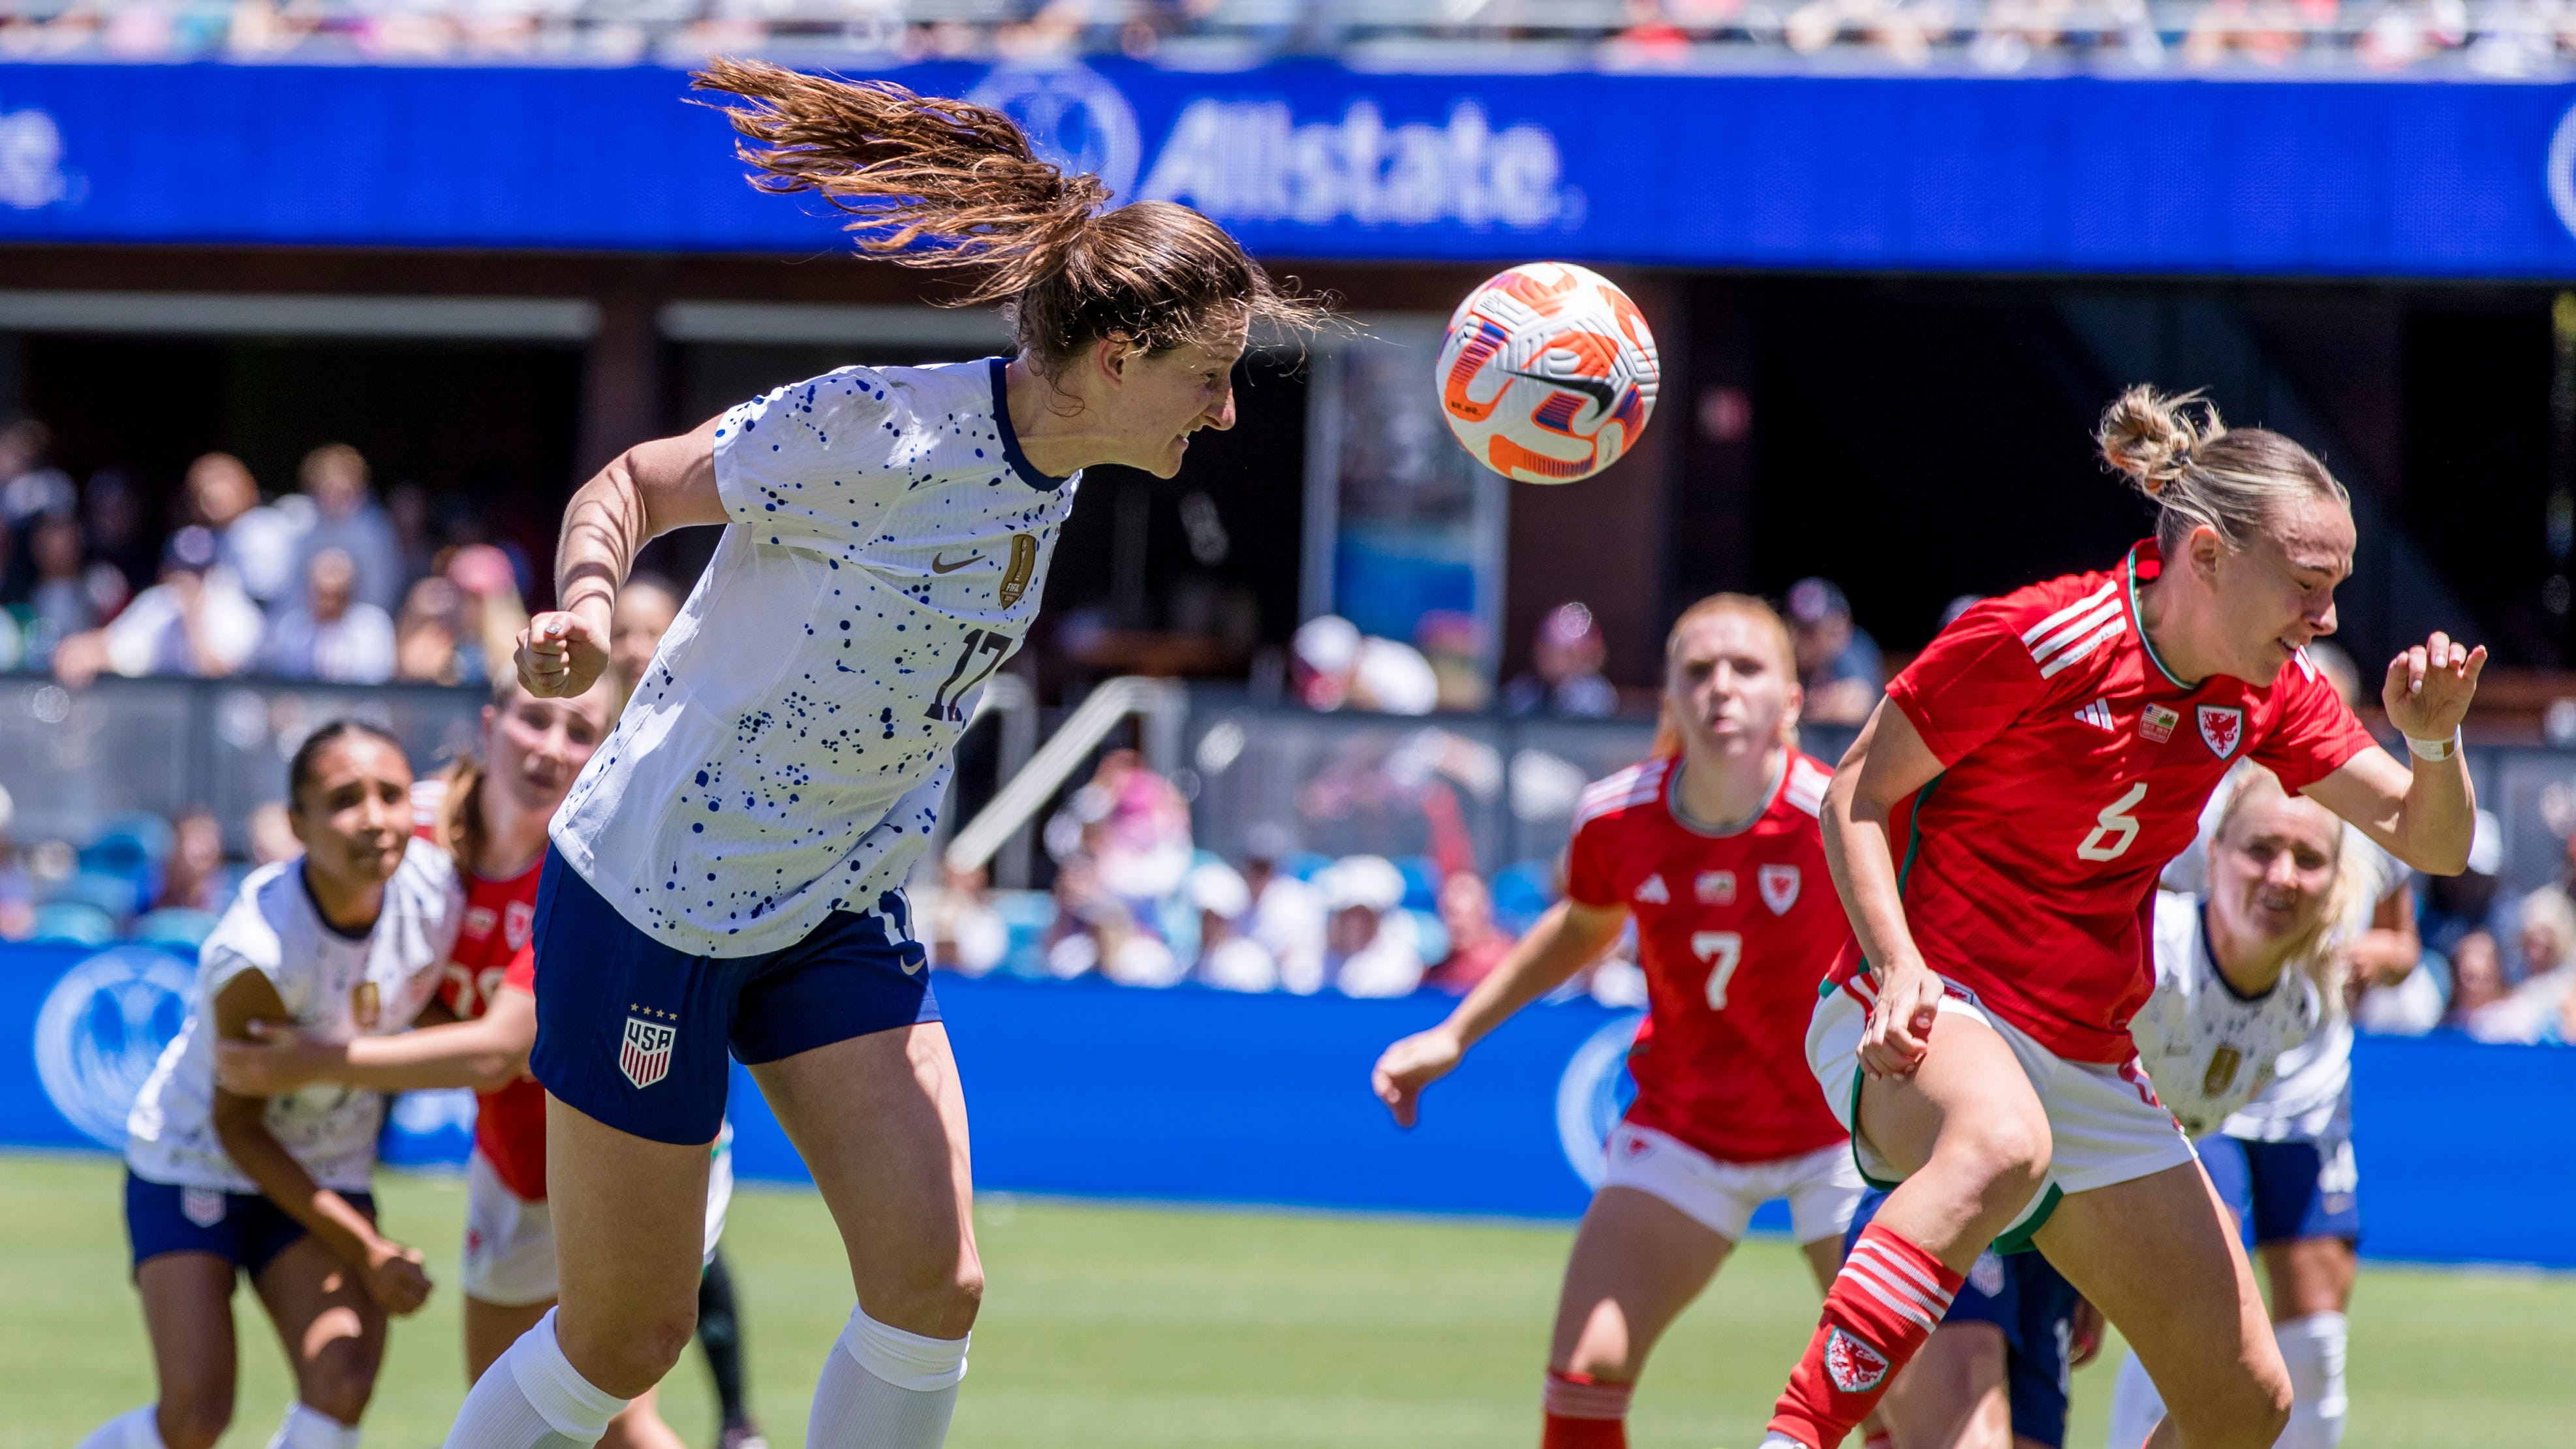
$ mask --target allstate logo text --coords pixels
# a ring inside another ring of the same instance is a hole
[[[1296,124],[1286,102],[1200,99],[1185,107],[1141,189],[1145,198],[1183,202],[1223,221],[1287,221],[1317,227],[1341,222],[1414,226],[1442,223],[1532,229],[1579,222],[1579,197],[1561,186],[1563,161],[1556,138],[1544,128],[1525,124],[1494,131],[1482,109],[1472,102],[1458,103],[1443,124],[1412,122],[1389,127],[1373,101],[1351,103],[1340,120]]]
[[[127,1116],[143,1083],[185,1020],[196,973],[188,964],[166,953],[138,946],[119,946],[89,958],[67,972],[48,994],[38,1014],[33,1051],[40,1080],[53,1105],[78,1129],[103,1145],[121,1150],[125,1144]]]

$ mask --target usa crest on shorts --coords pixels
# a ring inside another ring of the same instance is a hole
[[[619,1060],[620,1071],[637,1089],[648,1088],[662,1080],[668,1074],[676,1038],[676,1028],[630,1015],[625,1022]]]

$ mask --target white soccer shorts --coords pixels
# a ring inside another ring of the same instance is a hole
[[[506,1186],[479,1150],[472,1153],[467,1166],[468,1199],[460,1281],[464,1294],[477,1300],[504,1306],[525,1306],[554,1301],[560,1291],[549,1203],[521,1199]],[[712,1259],[724,1228],[733,1186],[729,1131],[711,1161],[703,1250],[703,1259]]]
[[[2052,1133],[2051,1164],[2047,1184],[1997,1241],[2019,1247],[2047,1218],[2063,1195],[2101,1189],[2195,1161],[2193,1149],[2171,1112],[2157,1098],[2145,1073],[2134,1061],[2126,1068],[2064,1060],[2012,1024],[1985,1010],[1972,994],[1953,983],[1939,1004],[1940,1013],[1978,1021],[1995,1031],[2009,1045],[2044,1109]],[[1861,1175],[1875,1184],[1892,1187],[1904,1175],[1870,1146],[1855,1119],[1862,1074],[1857,1055],[1869,1013],[1856,994],[1870,992],[1870,982],[1863,978],[1823,995],[1813,1014],[1807,1040],[1807,1058],[1837,1117],[1853,1135],[1852,1151]]]
[[[1794,1157],[1758,1163],[1721,1162],[1659,1130],[1622,1121],[1606,1140],[1602,1187],[1624,1187],[1656,1197],[1729,1241],[1740,1241],[1757,1206],[1774,1198],[1788,1199],[1794,1237],[1801,1244],[1843,1236],[1865,1187],[1845,1146],[1832,1146]]]

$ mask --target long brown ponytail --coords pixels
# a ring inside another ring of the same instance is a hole
[[[1098,176],[1066,174],[1037,155],[1027,135],[1005,113],[964,100],[924,97],[892,82],[811,76],[762,61],[717,57],[692,76],[693,88],[738,96],[746,105],[719,105],[741,137],[736,155],[757,169],[752,185],[779,194],[811,192],[854,218],[847,224],[860,250],[909,266],[978,268],[981,274],[952,305],[1006,303],[1023,357],[1051,377],[1083,347],[1116,334],[1147,352],[1222,338],[1249,322],[1308,330],[1324,315],[1321,301],[1280,289],[1220,226],[1188,207],[1150,200],[1103,212],[1112,194]]]

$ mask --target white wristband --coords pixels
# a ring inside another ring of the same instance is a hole
[[[2418,758],[2434,762],[2448,761],[2457,753],[2460,746],[2460,732],[2456,729],[2448,739],[2428,740],[2405,736],[2405,742],[2411,754]]]

